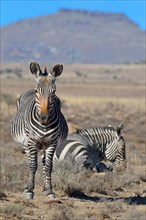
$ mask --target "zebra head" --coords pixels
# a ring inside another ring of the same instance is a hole
[[[107,157],[108,158],[112,161],[113,161],[116,167],[120,167],[125,169],[126,167],[126,160],[125,145],[125,141],[121,133],[121,132],[123,128],[124,127],[122,123],[115,129],[115,130],[113,134],[113,140],[109,143],[105,153]]]
[[[57,77],[62,74],[63,69],[63,65],[59,64],[55,65],[52,70],[48,73],[46,66],[44,72],[42,72],[38,63],[34,62],[33,61],[30,65],[30,69],[33,75],[34,73],[36,81],[37,82],[36,95],[36,100],[35,98],[37,108],[39,115],[40,123],[44,125],[48,122],[50,108],[53,107],[53,102],[55,95],[56,87],[55,83],[56,77]]]

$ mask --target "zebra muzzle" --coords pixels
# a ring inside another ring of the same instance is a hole
[[[41,113],[40,116],[40,122],[43,126],[44,125],[48,122],[48,114],[46,113]]]

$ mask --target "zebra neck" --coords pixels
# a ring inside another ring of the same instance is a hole
[[[102,145],[106,144],[112,140],[113,138],[113,136],[114,130],[106,128],[102,128],[98,127],[100,128],[91,128],[83,130],[81,130],[79,131],[79,135],[85,138],[91,142],[89,143],[92,143],[94,145],[98,145],[101,144],[99,145],[103,144]]]
[[[51,104],[50,102],[49,105],[47,114],[48,116],[48,123],[52,123],[51,122],[56,120],[57,118],[58,106],[55,101],[55,100],[56,99],[52,100]],[[38,109],[36,102],[34,105],[33,115],[35,119],[35,120],[39,122],[40,120],[40,113]]]

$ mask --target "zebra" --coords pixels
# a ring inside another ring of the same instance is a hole
[[[17,101],[17,111],[12,120],[10,129],[12,137],[18,143],[22,144],[25,152],[28,157],[29,165],[29,174],[27,186],[23,193],[25,197],[29,199],[33,199],[34,195],[33,191],[35,186],[35,175],[37,168],[37,159],[39,150],[43,150],[42,164],[43,172],[43,194],[49,198],[54,198],[55,194],[52,189],[51,177],[52,169],[52,163],[54,152],[57,146],[61,144],[66,138],[68,133],[68,128],[66,120],[64,116],[61,111],[61,102],[59,98],[55,95],[56,87],[55,83],[56,77],[60,76],[63,70],[63,65],[59,64],[55,65],[52,70],[48,73],[46,66],[44,73],[37,62],[32,62],[30,65],[30,71],[35,77],[37,83],[37,87],[22,94]]]
[[[121,134],[121,130],[123,129],[123,124],[120,124],[115,130],[115,128],[111,126],[101,127],[90,128],[84,129],[80,129],[75,132],[68,134],[67,138],[62,144],[57,146],[54,156],[54,163],[57,162],[61,161],[67,158],[67,157],[71,157],[72,160],[78,162],[82,166],[89,168],[96,172],[112,171],[114,167],[121,167],[126,168],[126,161],[125,142],[124,138]],[[103,160],[108,161],[109,165],[106,166],[105,163],[100,162]]]

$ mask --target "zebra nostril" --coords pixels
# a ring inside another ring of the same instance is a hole
[[[45,124],[46,123],[48,119],[48,115],[44,113],[41,113],[40,116],[40,122],[41,124]]]

